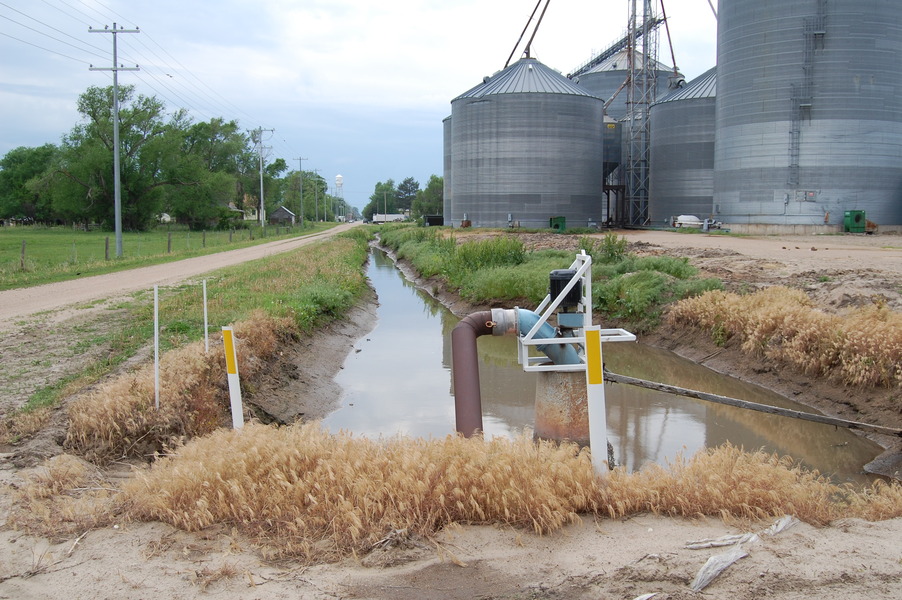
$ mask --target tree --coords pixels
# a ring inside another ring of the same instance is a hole
[[[374,192],[370,197],[370,202],[364,207],[363,214],[363,219],[372,220],[375,213],[379,214],[392,213],[397,211],[397,191],[393,180],[390,179],[385,182],[377,182],[375,186]]]
[[[397,202],[397,206],[399,210],[410,210],[415,199],[420,189],[419,184],[413,177],[407,177],[399,184],[396,192]]]
[[[183,135],[171,135],[187,126],[187,114],[180,110],[165,120],[163,103],[155,98],[141,95],[133,98],[134,86],[121,86],[120,91],[120,175],[122,194],[122,222],[124,230],[146,230],[160,210],[163,186],[167,184],[166,175],[176,170],[182,158],[180,147]],[[49,188],[54,211],[72,220],[98,222],[111,229],[114,223],[112,88],[91,87],[78,99],[78,110],[87,121],[77,126],[64,138]]]
[[[414,200],[411,213],[414,218],[418,218],[427,215],[439,215],[443,214],[443,201],[444,183],[442,177],[435,175],[431,175],[425,189],[417,192],[416,199]]]
[[[35,185],[41,175],[49,168],[57,151],[57,147],[49,143],[37,148],[18,147],[7,153],[0,161],[0,218],[25,218],[44,221],[51,218],[49,202],[39,193],[40,187]]]
[[[243,181],[250,182],[249,175],[255,168],[255,158],[246,136],[241,133],[235,121],[224,122],[220,117],[191,125],[185,133],[182,142],[182,160],[177,163],[168,178],[171,184],[166,186],[164,208],[179,222],[188,224],[192,229],[203,229],[215,224],[224,225],[237,214],[228,209],[231,202],[236,208],[243,205]]]

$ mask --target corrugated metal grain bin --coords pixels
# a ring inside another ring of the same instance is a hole
[[[712,68],[652,106],[650,110],[650,179],[649,216],[652,223],[658,225],[669,223],[673,215],[692,214],[704,218],[711,216],[713,209],[716,75]]]
[[[718,14],[718,29],[714,205],[725,224],[838,225],[846,209],[865,209],[870,217],[881,224],[902,225],[902,2],[894,0],[720,0]]]
[[[451,172],[451,201],[446,203],[445,223],[456,226],[467,220],[475,227],[499,227],[518,224],[524,227],[546,228],[551,217],[562,216],[573,226],[585,226],[590,222],[600,222],[602,217],[603,103],[562,75],[532,58],[524,58],[452,100],[450,168],[446,166],[446,174]]]

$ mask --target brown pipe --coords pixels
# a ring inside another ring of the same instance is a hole
[[[479,372],[476,338],[481,335],[492,334],[495,323],[492,318],[491,310],[474,313],[466,317],[457,324],[451,333],[452,351],[452,370],[455,400],[456,422],[456,431],[469,438],[483,429]]]

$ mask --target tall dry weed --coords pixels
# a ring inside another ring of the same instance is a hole
[[[773,286],[745,296],[719,291],[680,301],[673,306],[667,317],[670,324],[695,327],[710,331],[717,342],[722,342],[735,337],[744,352],[765,357],[776,362],[786,364],[808,375],[826,377],[836,382],[856,386],[902,386],[902,314],[891,310],[882,303],[856,309],[844,315],[827,314],[817,309],[804,292],[780,286]]]
[[[616,469],[603,481],[595,477],[588,452],[570,444],[535,443],[526,438],[485,441],[451,436],[436,440],[401,438],[370,440],[345,434],[331,435],[314,423],[279,428],[250,424],[240,431],[221,431],[194,441],[140,473],[123,489],[133,518],[159,520],[193,532],[218,522],[234,526],[255,537],[274,555],[293,555],[308,561],[330,560],[366,551],[393,531],[401,530],[427,537],[451,523],[501,524],[527,528],[539,534],[556,531],[587,513],[616,518],[647,512],[694,517],[707,514],[748,520],[790,513],[811,523],[825,523],[840,516],[872,516],[883,518],[902,515],[902,488],[895,484],[865,494],[834,484],[783,459],[762,452],[747,453],[730,446],[702,452],[688,460],[679,459],[666,467],[653,467],[631,474]]]
[[[109,523],[116,511],[118,491],[110,487],[94,467],[71,455],[64,454],[52,458],[26,477],[24,484],[17,488],[12,495],[13,502],[9,521],[14,527],[55,539],[82,533]]]
[[[167,451],[193,437],[207,434],[228,422],[229,400],[222,343],[213,345],[206,355],[202,341],[163,354],[160,363],[160,398],[158,410],[155,403],[153,365],[147,365],[101,384],[72,403],[69,410],[69,425],[65,446],[94,462],[103,463],[123,457],[146,457]],[[294,334],[288,319],[275,319],[258,312],[247,320],[235,324],[239,369],[243,381],[253,380],[277,350],[280,337]]]

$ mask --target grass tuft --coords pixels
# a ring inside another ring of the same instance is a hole
[[[50,459],[41,467],[25,478],[24,484],[17,488],[12,495],[14,501],[9,520],[10,524],[18,528],[54,539],[84,533],[89,530],[107,525],[118,510],[119,491],[111,487],[94,467],[73,455],[63,454]]]

